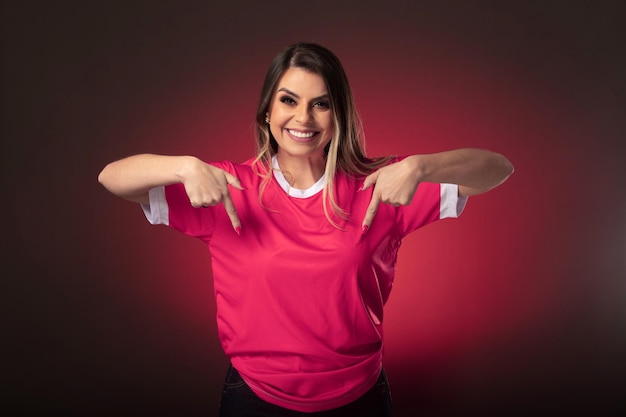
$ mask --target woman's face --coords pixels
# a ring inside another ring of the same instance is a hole
[[[324,148],[331,140],[334,130],[332,113],[327,90],[324,81],[319,75],[300,68],[292,68],[286,70],[279,80],[270,105],[268,115],[270,122],[270,130],[278,145],[278,152],[281,156],[300,157],[324,157]]]

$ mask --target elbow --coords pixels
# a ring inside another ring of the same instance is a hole
[[[476,176],[472,178],[475,181],[459,182],[459,196],[471,196],[481,194],[491,190],[497,187],[506,181],[514,173],[514,166],[506,157],[501,154],[489,151],[482,154],[482,160],[477,166]]]
[[[108,164],[98,175],[97,179],[100,184],[107,188],[106,183],[107,185],[107,172]]]
[[[514,166],[504,155],[492,152],[488,161],[486,161],[485,172],[484,170],[485,176],[483,177],[485,181],[481,186],[476,188],[481,188],[485,191],[495,188],[504,183],[514,172]]]
[[[112,192],[112,187],[114,186],[114,182],[113,177],[114,173],[112,171],[111,164],[107,164],[98,175],[97,179],[100,184],[107,190]]]
[[[494,154],[494,160],[491,171],[492,173],[492,188],[499,186],[503,183],[512,175],[514,171],[514,167],[512,163],[504,156],[500,154]]]
[[[97,181],[102,185],[104,185],[105,178],[104,169],[98,174]]]
[[[515,169],[513,165],[507,158],[502,155],[500,155],[500,170],[502,177],[502,182],[503,182],[507,179],[513,174]]]

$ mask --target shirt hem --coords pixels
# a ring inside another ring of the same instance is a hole
[[[350,390],[346,396],[331,400],[315,402],[303,402],[284,399],[276,396],[265,391],[258,387],[242,376],[243,380],[256,395],[263,400],[274,405],[299,412],[313,413],[326,411],[338,408],[347,405],[363,396],[373,387],[382,371],[382,362],[377,372],[372,375],[368,381],[368,383],[363,385],[364,388],[360,390]]]

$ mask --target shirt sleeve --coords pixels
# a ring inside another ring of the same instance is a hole
[[[141,204],[144,214],[149,222],[154,225],[162,224],[163,225],[169,226],[169,210],[165,195],[165,187],[163,186],[153,188],[149,192],[149,204]]]
[[[467,197],[458,197],[458,185],[454,184],[424,183],[420,183],[416,192],[410,205],[398,207],[396,213],[397,224],[402,237],[426,225],[441,219],[458,217],[463,210],[467,201]]]
[[[187,194],[182,184],[173,184],[171,185],[156,187],[149,191],[149,204],[142,204],[143,211],[148,221],[152,224],[160,224],[168,226],[187,235],[198,238],[206,243],[210,241],[217,221],[218,211],[221,205],[201,208],[194,208],[189,201]]]
[[[456,218],[460,216],[467,202],[467,197],[460,197],[458,193],[458,185],[444,183],[440,185],[440,219],[451,218]]]

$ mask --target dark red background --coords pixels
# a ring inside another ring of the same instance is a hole
[[[10,415],[121,416],[214,416],[227,363],[216,338],[209,256],[203,244],[167,229],[148,225],[139,208],[111,196],[95,180],[105,163],[133,153],[193,154],[209,160],[245,160],[254,153],[252,122],[264,72],[276,52],[298,40],[320,42],[338,54],[347,71],[364,121],[370,155],[425,153],[461,147],[483,147],[506,154],[517,171],[502,188],[471,199],[462,219],[434,224],[407,238],[401,250],[396,283],[386,310],[386,362],[397,416],[500,415],[608,415],[623,405],[626,379],[626,235],[624,185],[626,71],[623,14],[617,1],[536,2],[490,1],[286,2],[143,1],[120,2],[3,2],[2,11],[2,333],[2,407]]]

